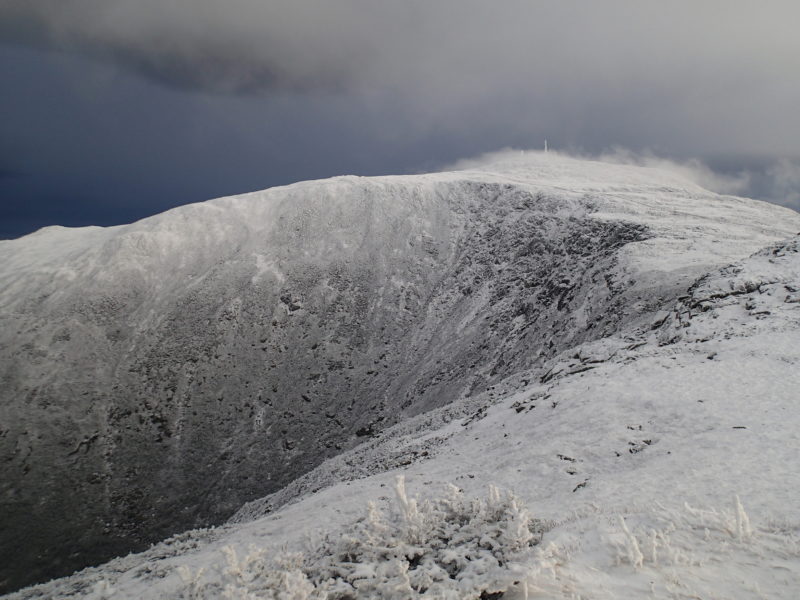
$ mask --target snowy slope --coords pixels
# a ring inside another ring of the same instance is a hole
[[[554,361],[556,376],[524,385],[512,381],[499,399],[483,398],[472,418],[455,418],[432,428],[421,419],[375,445],[371,453],[334,459],[351,463],[350,481],[342,481],[251,522],[244,514],[239,523],[214,530],[186,534],[143,553],[13,596],[21,598],[57,596],[115,597],[215,597],[223,581],[232,593],[259,589],[257,561],[245,567],[245,576],[233,575],[225,556],[254,557],[253,544],[275,557],[283,546],[314,555],[306,538],[323,528],[336,538],[366,512],[367,499],[384,508],[392,503],[394,475],[403,473],[410,494],[438,494],[444,481],[452,481],[469,495],[481,496],[488,482],[511,488],[543,524],[543,535],[507,597],[586,598],[793,598],[800,583],[800,522],[797,509],[800,477],[796,468],[800,347],[800,237],[771,247],[742,262],[701,279],[662,319],[623,337],[582,346]],[[411,442],[426,448],[426,455],[398,468],[358,479],[373,457],[388,456]],[[591,369],[570,373],[569,366],[580,363]],[[308,574],[320,565],[312,560],[304,565]],[[282,583],[297,591],[302,586],[287,579]]]
[[[13,468],[51,472],[31,495],[99,473],[106,504],[97,519],[128,506],[130,522],[142,521],[141,504],[156,513],[154,532],[168,533],[204,519],[173,511],[214,480],[204,514],[225,515],[261,492],[285,490],[245,507],[226,528],[184,535],[179,541],[22,595],[64,595],[112,586],[122,597],[171,596],[183,585],[177,565],[207,566],[206,576],[213,585],[221,547],[300,545],[303,529],[343,527],[364,513],[366,500],[388,497],[398,469],[412,492],[437,493],[445,480],[478,495],[489,482],[514,490],[548,526],[526,577],[551,597],[570,594],[627,596],[667,592],[718,583],[751,568],[760,586],[797,583],[791,539],[797,527],[788,508],[798,487],[786,462],[796,444],[788,405],[797,387],[797,304],[780,296],[797,282],[796,246],[748,260],[740,270],[716,270],[800,229],[799,215],[771,205],[712,194],[671,174],[634,167],[585,162],[550,155],[528,157],[477,171],[373,179],[339,178],[189,206],[123,228],[76,230],[50,229],[0,246],[3,331],[4,388],[3,421],[19,427],[4,436],[6,486],[20,487]],[[682,505],[734,510],[734,493],[752,514],[754,531],[737,529],[728,541],[725,518],[685,509]],[[304,399],[297,383],[343,357],[354,363],[350,377],[327,379]],[[638,528],[654,529],[664,540],[662,559],[631,550]],[[345,425],[327,452],[315,447],[335,419]],[[259,413],[247,381],[260,392],[269,385],[273,404]],[[766,561],[789,562],[782,579],[765,577]],[[730,556],[725,567],[700,566],[723,547]],[[218,378],[206,401],[193,380]],[[46,519],[40,536],[65,534]],[[321,460],[368,438],[378,436],[318,466]],[[71,469],[65,481],[52,474],[53,464]],[[13,506],[15,520],[32,507],[23,501]],[[277,321],[290,323],[282,333],[261,325]],[[323,355],[298,349],[299,341],[322,349]],[[594,570],[609,567],[615,576],[600,580]],[[69,391],[69,402],[40,399]],[[270,433],[270,423],[280,417],[284,431]],[[184,495],[158,504],[175,487]],[[132,413],[110,424],[121,408]],[[57,493],[50,511],[64,508]],[[47,446],[45,431],[62,453]],[[206,459],[223,455],[221,466]]]

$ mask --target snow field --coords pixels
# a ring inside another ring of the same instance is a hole
[[[93,598],[114,597],[183,597],[314,598],[321,597],[480,598],[503,592],[503,598],[792,598],[800,585],[800,522],[797,509],[800,475],[794,467],[798,445],[798,416],[800,306],[767,287],[749,286],[751,292],[716,298],[714,307],[695,312],[679,339],[662,343],[686,304],[707,297],[708,288],[737,289],[735,274],[791,287],[800,281],[800,255],[791,243],[774,255],[773,248],[705,279],[655,327],[630,332],[626,337],[593,342],[556,358],[547,383],[511,381],[499,399],[466,400],[441,421],[418,419],[420,429],[413,434],[413,421],[397,427],[403,434],[376,440],[372,452],[334,458],[349,461],[353,477],[293,500],[263,517],[215,530],[180,536],[174,541],[41,588],[41,592]],[[400,468],[360,478],[358,463],[407,445],[413,437],[429,454]],[[746,308],[761,296],[771,302],[769,314]],[[436,569],[460,563],[456,577]],[[758,265],[766,260],[772,271],[758,276]],[[36,587],[15,597],[37,598]],[[494,485],[515,491],[516,497],[500,493]]]
[[[797,451],[800,446],[797,400],[800,396],[800,265],[797,238],[771,246],[730,267],[718,267],[797,231],[800,220],[791,212],[740,199],[712,195],[691,184],[651,170],[538,158],[536,165],[526,162],[486,171],[370,180],[362,194],[412,187],[427,192],[446,181],[465,192],[519,189],[550,202],[572,223],[579,205],[590,211],[590,220],[624,220],[647,227],[653,236],[621,246],[605,286],[625,290],[624,327],[596,340],[567,349],[545,363],[527,367],[440,408],[410,418],[317,467],[271,496],[245,505],[225,527],[182,533],[144,552],[13,594],[11,598],[203,598],[207,597],[266,598],[363,597],[596,598],[794,598],[800,585]],[[67,266],[33,235],[19,241],[20,250],[0,278],[9,283],[5,306],[21,301],[24,286],[55,288],[101,260],[94,242],[134,270],[140,255],[153,261],[152,281],[161,286],[160,268],[195,271],[175,249],[186,242],[183,226],[207,214],[230,217],[191,241],[199,250],[194,263],[219,260],[217,249],[276,213],[262,200],[320,190],[335,200],[339,191],[359,189],[358,179],[340,178],[329,184],[312,183],[185,208],[127,227],[81,233],[57,230],[40,234],[69,241]],[[245,279],[262,285],[283,274],[260,253],[244,253],[255,261]],[[436,249],[423,235],[416,251],[434,257]],[[576,322],[585,326],[586,304],[574,307]],[[490,306],[488,288],[473,296]],[[456,329],[467,327],[473,314],[468,311]]]

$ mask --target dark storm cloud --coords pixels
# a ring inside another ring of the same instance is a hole
[[[11,168],[5,168],[0,164],[0,179],[15,179],[24,176],[24,173],[18,170]]]
[[[552,2],[525,0],[407,0],[399,3],[368,0],[136,0],[7,0],[0,8],[4,39],[83,53],[115,63],[164,84],[223,92],[250,93],[280,90],[322,90],[382,99],[388,95],[423,128],[458,129],[477,118],[494,127],[508,127],[515,122],[522,132],[538,133],[550,129],[563,145],[606,143],[634,147],[652,146],[657,151],[709,154],[721,151],[797,155],[800,124],[794,113],[800,102],[800,41],[795,25],[800,19],[800,5],[790,1],[619,2]]]
[[[309,4],[281,1],[234,0],[230,1],[182,0],[167,2],[151,0],[9,0],[0,5],[0,33],[7,41],[81,53],[117,64],[166,85],[224,92],[246,93],[275,89],[340,88],[348,83],[361,53],[368,49],[362,40],[351,37],[350,18],[356,7],[346,3],[335,9],[323,1]]]
[[[424,171],[502,147],[539,148],[546,137],[555,149],[596,156],[618,145],[640,156],[649,152],[685,165],[697,157],[739,186],[735,191],[799,208],[800,107],[800,5],[786,0],[623,1],[515,0],[0,0],[0,112],[0,162],[31,174],[23,178],[0,178],[0,201],[21,203],[35,211],[39,197],[49,207],[56,198],[80,198],[85,222],[119,222],[180,203],[305,179],[345,173],[370,174]]]

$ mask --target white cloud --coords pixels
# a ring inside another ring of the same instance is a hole
[[[637,152],[621,147],[617,147],[598,154],[579,152],[563,152],[550,150],[550,155],[598,161],[616,164],[638,165],[672,172],[706,189],[722,194],[742,194],[748,192],[751,181],[751,174],[744,170],[732,174],[716,172],[697,158],[681,161],[660,157],[649,151]],[[493,152],[485,153],[475,157],[462,159],[444,167],[443,170],[462,170],[479,168],[487,165],[508,162],[523,162],[529,157],[535,157],[534,160],[542,160],[544,156],[541,149],[525,150],[506,148]]]
[[[716,172],[700,160],[695,158],[682,161],[660,157],[649,151],[637,153],[623,148],[616,148],[611,151],[603,153],[596,157],[597,160],[621,164],[629,164],[657,168],[676,173],[706,189],[722,194],[742,194],[748,191],[751,181],[751,174],[744,170],[732,174]]]
[[[767,171],[768,180],[770,184],[769,188],[769,199],[774,202],[793,208],[800,211],[800,162],[794,162],[783,159],[769,167]]]

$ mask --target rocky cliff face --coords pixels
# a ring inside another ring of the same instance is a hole
[[[647,318],[674,299],[690,276],[786,235],[793,224],[782,209],[720,198],[683,183],[667,185],[647,169],[552,162],[509,166],[494,171],[369,179],[348,177],[307,183],[183,207],[125,227],[72,230],[52,228],[0,245],[0,342],[1,578],[6,589],[65,573],[188,528],[221,522],[247,501],[275,491],[328,458],[405,418],[483,390],[515,372],[533,368],[576,344],[596,339]],[[658,254],[665,244],[685,247],[686,253],[665,266]],[[727,226],[728,242],[710,251],[719,226]],[[692,214],[698,196],[715,208]]]

